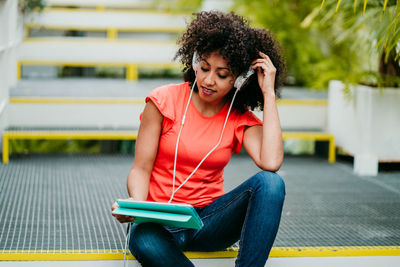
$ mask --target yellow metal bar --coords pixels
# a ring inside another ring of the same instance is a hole
[[[21,78],[22,69],[22,65],[21,61],[17,61],[17,80],[20,80]]]
[[[312,132],[283,132],[283,134],[282,134],[284,139],[307,139],[322,140],[326,140],[328,141],[332,136],[332,135],[328,133]]]
[[[131,81],[137,80],[138,78],[138,69],[137,65],[133,64],[128,64],[126,68],[126,80]]]
[[[30,26],[29,25],[25,25],[25,38],[28,38],[30,34]]]
[[[105,6],[99,5],[95,7],[97,8],[95,9],[97,12],[101,12],[105,11]]]
[[[349,257],[372,256],[400,256],[400,246],[354,246],[332,247],[326,246],[328,247],[276,247],[272,248],[270,255],[272,257]]]
[[[333,163],[336,162],[336,155],[335,148],[336,150],[335,141],[335,137],[331,134],[327,133],[311,132],[283,132],[282,135],[283,140],[288,139],[295,139],[310,140],[321,141],[325,141],[329,142],[329,148],[328,157],[329,163]]]
[[[89,62],[81,61],[83,62],[75,61],[61,61],[41,60],[20,60],[20,64],[23,65],[45,65],[43,66],[52,65],[62,66],[83,67],[85,66],[90,67],[97,66],[122,67],[126,65],[126,63],[124,62]]]
[[[46,98],[48,97],[40,98],[33,97],[31,98],[25,98],[21,97],[15,98],[9,98],[9,103],[21,103],[44,104],[118,104],[116,105],[126,104],[130,105],[135,104],[145,104],[145,100],[143,99],[92,99],[70,98]]]
[[[270,257],[349,257],[372,256],[400,256],[400,246],[352,246],[348,247],[273,247],[270,254]],[[124,256],[122,251],[99,252],[93,251],[58,251],[3,251],[0,255],[0,261],[61,261],[94,260],[123,260]],[[185,255],[189,258],[213,259],[214,258],[237,258],[238,250],[231,250],[229,251],[205,252],[185,252]],[[130,255],[127,257],[132,260],[134,257]]]
[[[5,132],[3,132],[3,152],[2,150],[3,156],[3,164],[7,164],[9,161],[9,141],[8,134]]]
[[[92,139],[100,140],[104,139],[105,140],[117,140],[126,139],[135,140],[137,137],[137,131],[99,131],[95,132],[87,131],[30,131],[8,131],[7,134],[10,139],[69,139],[94,140]]]
[[[68,139],[91,140],[137,140],[137,131],[8,131],[3,133],[3,163],[6,164],[9,162],[9,139],[32,139],[61,140]]]
[[[63,254],[94,254],[99,253],[103,254],[118,253],[122,253],[125,251],[122,249],[76,249],[72,250],[4,250],[0,251],[0,254],[6,254],[21,253],[32,254],[36,253],[37,254],[43,253],[58,254],[56,253]]]
[[[0,261],[82,261],[105,260],[123,260],[123,253],[72,253],[68,254],[64,253],[59,253],[55,252],[54,254],[48,253],[46,250],[45,253],[20,253],[0,254]],[[128,258],[131,259],[135,259],[130,255]]]
[[[118,33],[117,29],[107,29],[107,38],[110,39],[116,39],[118,34]]]
[[[278,101],[277,99],[277,104],[282,105],[299,105],[304,106],[302,105],[311,106],[327,106],[328,104],[328,100],[321,100],[307,99],[301,100],[303,99],[279,99]]]
[[[336,161],[335,141],[335,137],[333,136],[332,136],[329,141],[329,162],[331,163],[335,163]]]
[[[226,250],[226,251],[206,252],[184,252],[184,253],[188,258],[195,259],[201,259],[220,258],[236,258],[238,254],[238,250]]]
[[[144,99],[94,99],[64,98],[23,98],[17,97],[19,98],[10,98],[10,103],[48,103],[73,104],[77,103],[82,104],[145,104]],[[138,66],[142,67],[150,67],[149,64],[138,64]],[[169,66],[165,66],[166,68],[176,66],[176,64],[172,64]],[[304,105],[306,104],[301,102],[299,105]],[[160,67],[160,65],[156,65],[153,67]],[[282,104],[279,101],[278,104]]]

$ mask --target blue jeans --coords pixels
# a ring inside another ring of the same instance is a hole
[[[278,230],[285,194],[285,185],[281,177],[274,172],[262,171],[251,177],[229,193],[225,194],[207,206],[196,209],[204,224],[201,230],[163,226],[153,223],[133,224],[131,229],[129,245],[130,251],[143,266],[194,266],[188,258],[184,255],[183,251],[216,251],[225,249],[239,240],[239,251],[235,266],[264,266],[267,260]]]

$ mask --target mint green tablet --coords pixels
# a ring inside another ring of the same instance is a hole
[[[120,199],[116,201],[120,207],[114,210],[113,213],[116,214],[131,216],[135,217],[134,223],[155,222],[163,225],[188,228],[200,229],[204,226],[194,207],[188,204],[175,204],[158,202],[142,201],[137,201],[129,199]]]

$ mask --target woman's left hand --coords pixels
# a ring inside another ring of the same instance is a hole
[[[276,69],[271,60],[267,55],[261,52],[259,52],[260,58],[257,59],[252,62],[252,68],[256,70],[257,74],[258,82],[263,94],[270,94],[275,95],[275,89],[274,91],[275,83]]]

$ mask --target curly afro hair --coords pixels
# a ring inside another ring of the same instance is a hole
[[[247,21],[242,17],[232,12],[226,13],[215,11],[205,11],[194,14],[194,20],[189,24],[187,29],[178,40],[179,49],[175,56],[183,65],[183,76],[184,80],[193,83],[195,79],[195,73],[192,67],[192,60],[195,50],[201,56],[207,57],[210,53],[217,51],[228,63],[234,75],[238,75],[248,69],[252,61],[259,57],[258,51],[261,51],[269,56],[276,69],[275,86],[275,92],[278,98],[280,95],[279,88],[283,83],[285,72],[285,63],[281,53],[281,48],[279,44],[268,30],[250,27]],[[233,107],[242,113],[249,109],[253,110],[256,108],[263,109],[264,102],[262,93],[258,83],[256,75],[252,75],[249,82],[237,94]],[[228,95],[228,99],[231,100],[235,91],[233,89]]]

